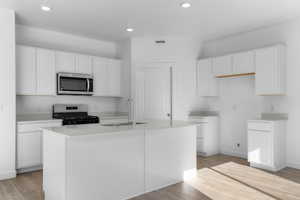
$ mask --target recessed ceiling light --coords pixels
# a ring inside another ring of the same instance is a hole
[[[183,2],[181,5],[182,8],[187,8],[191,7],[191,4],[188,2]]]
[[[132,28],[126,28],[126,31],[129,32],[133,32],[135,30]]]
[[[48,12],[52,10],[50,6],[45,5],[41,5],[41,10]]]

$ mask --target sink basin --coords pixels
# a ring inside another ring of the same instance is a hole
[[[133,125],[133,122],[129,122],[125,123],[118,123],[106,124],[102,124],[102,126],[126,126]],[[136,125],[146,124],[146,122],[136,122]]]

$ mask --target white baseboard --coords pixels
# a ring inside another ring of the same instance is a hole
[[[247,154],[246,154],[239,152],[233,152],[229,151],[221,150],[221,154],[224,154],[225,155],[237,157],[247,159]]]
[[[27,168],[17,169],[17,174],[20,174],[30,172],[41,170],[43,169],[43,166],[41,165],[36,166]]]
[[[300,163],[287,163],[287,165],[286,163],[287,167],[298,169],[300,169]]]
[[[16,177],[16,170],[13,170],[5,172],[0,172],[0,180],[4,180],[14,178]]]

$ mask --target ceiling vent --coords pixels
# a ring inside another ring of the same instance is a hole
[[[155,42],[155,43],[160,44],[165,44],[167,42],[164,40],[158,40],[156,41]]]

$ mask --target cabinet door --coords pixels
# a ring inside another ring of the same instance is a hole
[[[32,167],[42,165],[42,132],[40,131],[35,131],[37,132],[18,133],[17,136],[17,169]]]
[[[276,64],[276,60],[275,56],[276,56],[274,48],[267,48],[265,49],[257,50],[256,53],[255,64],[256,62],[256,92],[258,95],[261,94],[266,94],[273,93],[275,89],[274,87],[275,85],[276,79],[275,81],[276,75],[276,70],[274,70]]]
[[[56,68],[56,72],[64,72],[75,73],[76,71],[76,55],[71,53],[63,52],[61,52],[57,51],[55,55],[55,59],[56,63],[55,64]]]
[[[283,95],[285,92],[285,76],[284,53],[284,46],[274,46],[276,47],[271,47],[258,50],[255,53],[256,76],[256,95]]]
[[[206,132],[210,131],[208,129],[208,122],[199,122],[197,128],[197,138],[200,139],[204,139],[206,134],[207,135],[209,134]]]
[[[94,96],[107,96],[108,94],[108,84],[109,86],[108,77],[108,72],[107,61],[103,60],[105,59],[97,58],[93,58],[93,65],[94,83]]]
[[[121,97],[121,62],[117,60],[113,60],[113,62],[112,60],[108,66],[109,82],[109,88],[108,93],[109,91],[109,96]]]
[[[251,162],[258,164],[266,165],[268,166],[272,165],[273,159],[272,148],[273,150],[272,139],[272,132],[248,130],[248,161]]]
[[[42,49],[37,49],[37,95],[55,95],[56,91],[56,82],[55,63],[55,52],[50,50]]]
[[[230,55],[228,56],[217,57],[213,59],[213,73],[215,76],[219,76],[230,75],[232,74],[232,56]]]
[[[218,96],[218,82],[216,78],[214,76],[212,72],[212,59],[205,59],[199,61],[197,67],[197,95],[202,96]]]
[[[19,44],[16,48],[16,76],[17,84],[16,88],[18,96],[19,95],[35,95],[36,93],[36,49],[32,47],[24,46],[19,46]]]
[[[239,74],[254,73],[255,71],[254,56],[254,52],[252,51],[248,52],[246,52],[235,54],[234,53],[232,60],[233,58],[233,74]]]
[[[88,74],[92,74],[92,60],[91,62],[92,58],[90,56],[84,55],[77,55],[76,60],[76,71],[77,73]]]

